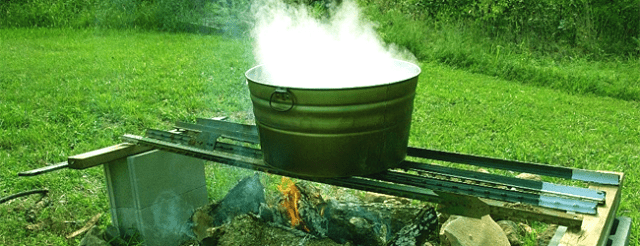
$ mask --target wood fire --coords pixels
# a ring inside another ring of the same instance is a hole
[[[298,203],[300,199],[300,193],[294,182],[290,179],[283,176],[281,180],[281,184],[278,185],[278,190],[283,194],[283,199],[280,205],[286,209],[286,213],[291,220],[291,227],[293,228],[301,225],[305,231],[309,232],[309,230],[301,219],[300,214],[298,208]]]

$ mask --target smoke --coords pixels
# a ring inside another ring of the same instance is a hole
[[[263,71],[260,82],[286,87],[311,88],[341,88],[383,84],[403,80],[416,75],[414,70],[399,67],[394,59],[409,61],[415,61],[415,57],[407,51],[391,45],[385,45],[378,36],[372,23],[364,19],[356,3],[350,0],[346,0],[330,10],[330,17],[321,19],[313,17],[307,6],[286,4],[279,0],[257,0],[252,11],[255,15],[255,27],[252,33],[255,39],[254,54],[258,63],[263,65]]]

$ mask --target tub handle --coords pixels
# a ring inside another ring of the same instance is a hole
[[[294,106],[294,98],[292,94],[285,88],[277,87],[270,97],[269,104],[269,105],[273,110],[281,112],[285,112],[291,110]],[[283,101],[291,101],[290,106],[286,107],[274,107],[273,103],[274,99],[280,100]]]

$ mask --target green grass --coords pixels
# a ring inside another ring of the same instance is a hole
[[[17,173],[63,160],[68,156],[119,143],[123,133],[140,134],[147,128],[169,129],[174,121],[191,121],[197,117],[229,116],[233,122],[251,122],[250,103],[243,73],[253,65],[250,41],[222,37],[137,31],[89,29],[82,30],[60,29],[1,29],[0,35],[0,197],[29,189],[44,188],[51,190],[49,197],[51,204],[38,214],[35,221],[28,222],[25,215],[38,196],[22,198],[0,205],[0,245],[77,245],[79,238],[65,239],[67,234],[79,228],[64,221],[84,221],[101,212],[100,226],[110,224],[104,178],[100,167],[83,170],[64,170],[35,177],[17,177]],[[626,173],[621,206],[617,214],[634,218],[631,245],[638,245],[639,207],[640,202],[637,166],[640,160],[640,103],[589,94],[572,94],[565,91],[514,82],[425,61],[415,101],[410,145],[496,157],[591,169],[621,171]],[[252,172],[207,165],[207,181],[210,199],[219,199],[239,179]],[[598,63],[582,62],[566,64],[586,74]],[[613,61],[609,67],[612,74],[627,72],[626,65],[617,66]],[[45,221],[46,228],[31,230],[26,226]]]
[[[0,31],[0,92],[0,197],[35,188],[48,188],[53,204],[43,212],[43,220],[49,219],[55,222],[85,220],[99,212],[106,213],[108,207],[102,170],[97,168],[80,171],[65,170],[36,177],[17,178],[16,173],[64,160],[68,156],[119,143],[123,133],[141,134],[146,128],[168,129],[176,120],[190,121],[197,117],[211,117],[219,115],[229,115],[236,120],[245,122],[250,108],[243,73],[251,64],[249,45],[247,41],[226,39],[221,37],[147,32],[96,30],[6,29]],[[24,214],[33,201],[19,199],[0,206],[3,222],[0,226],[0,245],[34,245],[45,242],[56,244],[77,244],[76,239],[66,240],[63,236],[78,228],[59,226],[55,228],[32,231],[25,229]],[[102,216],[104,223],[109,216]]]
[[[410,141],[410,145],[422,147],[524,161],[595,170],[617,171],[626,173],[618,216],[627,216],[633,219],[630,245],[639,245],[640,207],[639,171],[637,167],[640,161],[640,103],[605,97],[573,95],[560,91],[521,84],[460,70],[437,64],[424,63],[415,101]]]

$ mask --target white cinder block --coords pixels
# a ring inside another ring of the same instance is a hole
[[[122,233],[136,231],[147,246],[164,245],[177,245],[185,240],[187,235],[191,232],[188,225],[189,219],[195,209],[208,203],[204,167],[204,161],[199,159],[157,150],[153,150],[104,165],[111,207],[112,223]]]

